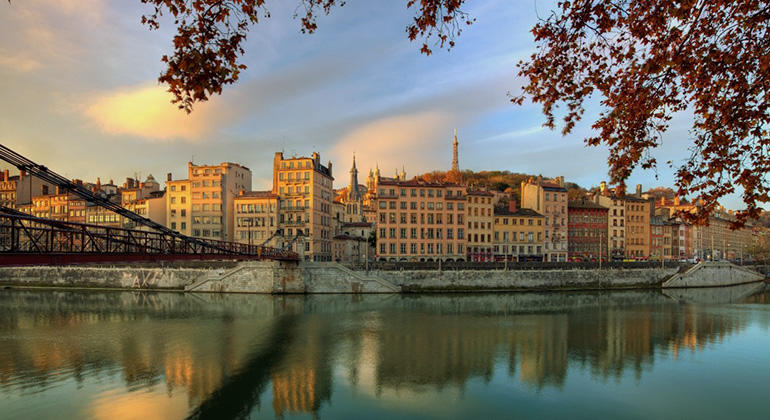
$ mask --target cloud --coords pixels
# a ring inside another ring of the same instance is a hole
[[[84,113],[100,126],[102,132],[114,135],[126,134],[142,137],[148,140],[167,141],[179,140],[196,141],[211,133],[219,118],[210,103],[197,104],[193,113],[189,115],[170,102],[172,97],[163,86],[144,85],[103,93],[92,100]]]
[[[35,59],[29,58],[21,54],[11,55],[8,54],[3,51],[0,51],[0,67],[6,68],[12,72],[23,73],[27,73],[41,68],[41,63]]]
[[[346,168],[352,161],[352,156],[355,151],[360,173],[368,172],[368,167],[379,164],[383,176],[394,176],[392,172],[396,167],[390,168],[382,165],[397,165],[399,172],[403,164],[409,177],[424,172],[442,168],[447,169],[451,164],[452,120],[448,114],[436,112],[424,112],[415,114],[400,115],[379,119],[365,124],[354,129],[337,143],[332,151],[332,160],[341,164],[338,168]],[[335,173],[341,173],[339,169]]]

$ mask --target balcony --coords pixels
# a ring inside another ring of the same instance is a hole
[[[298,226],[305,226],[306,222],[304,221],[293,220],[290,220],[286,221],[280,222],[281,225],[289,227]]]
[[[292,212],[297,211],[305,211],[306,207],[304,206],[285,206],[280,210]]]

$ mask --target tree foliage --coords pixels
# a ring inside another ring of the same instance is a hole
[[[518,105],[528,99],[541,104],[547,126],[553,129],[560,117],[564,136],[571,132],[584,115],[586,102],[597,97],[603,110],[592,126],[596,133],[584,140],[591,146],[605,145],[609,150],[609,174],[618,191],[624,191],[626,181],[636,167],[653,168],[658,164],[650,151],[659,146],[674,114],[687,111],[693,115],[691,155],[676,169],[677,196],[689,196],[704,204],[699,213],[682,215],[691,221],[703,223],[718,204],[718,199],[741,188],[746,209],[737,211],[734,228],[759,215],[760,204],[769,202],[770,140],[770,4],[765,0],[570,0],[564,0],[532,29],[538,51],[519,65],[519,75],[527,79],[521,94],[510,99]],[[179,107],[190,113],[194,104],[222,91],[223,86],[234,83],[246,66],[240,61],[249,27],[268,15],[264,0],[139,0],[154,7],[154,12],[141,18],[152,30],[160,27],[163,14],[172,17],[177,30],[173,54],[161,58],[168,65],[158,80],[167,84]],[[416,13],[405,29],[409,40],[424,39],[420,51],[429,56],[432,46],[451,48],[464,27],[474,21],[461,9],[466,0],[406,0],[406,6]],[[334,0],[296,0],[295,17],[301,19],[301,31],[311,33],[317,29],[316,17],[345,2]]]
[[[717,200],[742,186],[746,209],[737,212],[736,226],[760,214],[759,204],[768,202],[768,172],[770,165],[768,129],[770,121],[770,30],[770,3],[758,0],[685,0],[681,1],[576,0],[559,2],[556,10],[532,29],[539,49],[528,61],[520,63],[520,75],[530,79],[520,95],[511,100],[520,105],[526,97],[541,105],[548,127],[555,128],[557,115],[563,120],[562,134],[570,133],[585,112],[585,103],[594,96],[600,97],[603,111],[592,125],[597,134],[584,140],[591,146],[606,145],[609,149],[610,175],[614,183],[623,184],[637,165],[646,168],[656,167],[656,161],[649,152],[659,145],[674,113],[688,111],[694,114],[692,155],[677,169],[675,182],[680,196],[693,195],[704,203],[701,213],[684,215],[691,221],[703,222],[717,205]],[[561,114],[557,109],[560,105],[566,108]]]

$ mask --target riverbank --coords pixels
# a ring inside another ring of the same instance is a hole
[[[648,289],[707,287],[749,283],[762,280],[763,276],[751,270],[728,263],[702,263],[696,266],[680,264],[663,267],[630,268],[615,266],[606,268],[512,269],[456,269],[368,270],[355,270],[336,263],[296,263],[272,261],[268,262],[223,262],[185,266],[177,264],[171,266],[155,264],[130,265],[7,267],[0,268],[0,287],[37,287],[177,291],[219,293],[304,294],[341,293],[430,293],[575,290]]]

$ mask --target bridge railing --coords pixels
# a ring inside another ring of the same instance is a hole
[[[0,214],[0,253],[62,253],[67,254],[90,253],[115,254],[162,254],[166,255],[193,254],[220,255],[248,259],[265,259],[298,260],[298,255],[294,252],[258,245],[253,245],[198,238],[187,238],[155,231],[148,231],[44,219],[35,217],[15,214]]]

